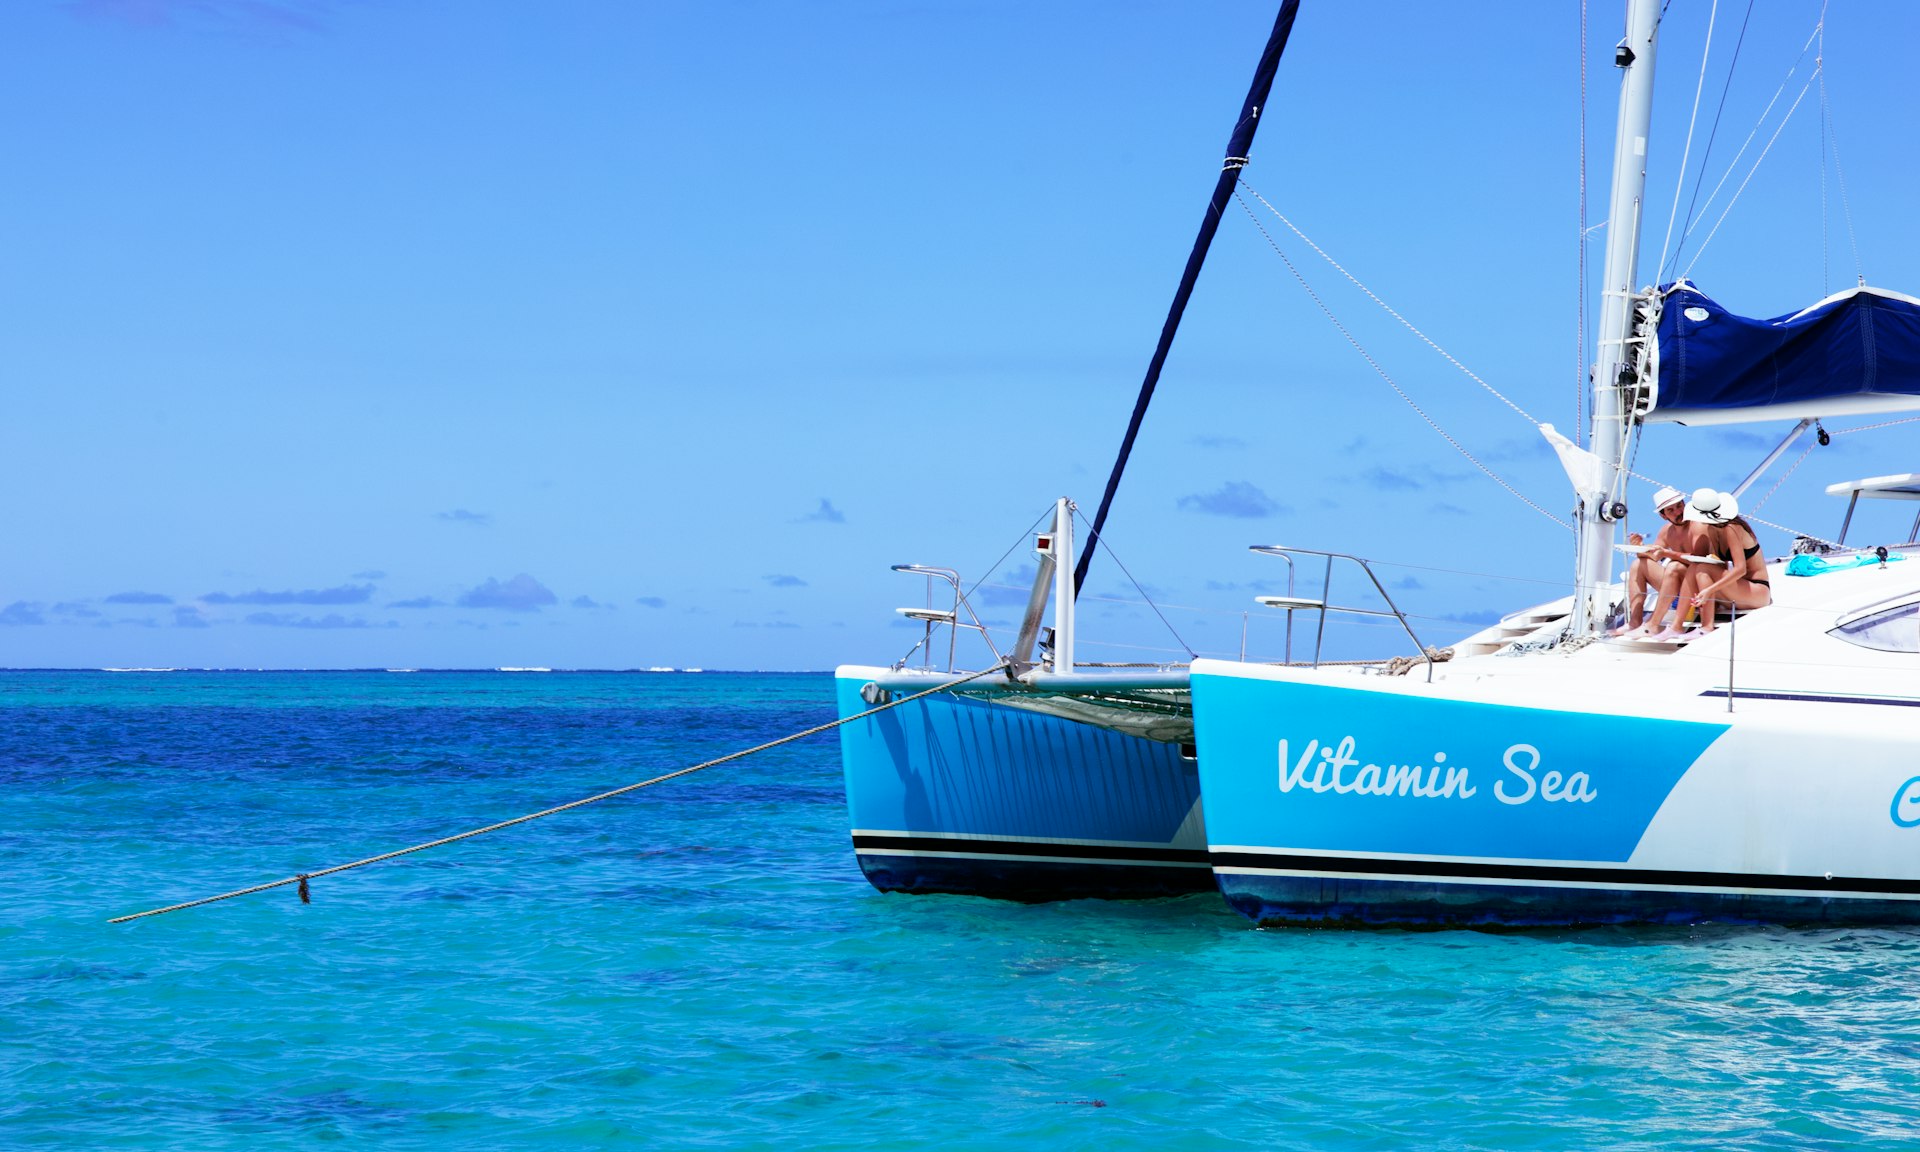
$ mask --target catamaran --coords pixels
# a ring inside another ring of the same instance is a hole
[[[1076,653],[1075,604],[1138,431],[1216,230],[1249,152],[1297,14],[1298,0],[1283,0],[1232,132],[1218,177],[1084,548],[1076,551],[1076,505],[1060,498],[1033,539],[1036,573],[1019,630],[1008,652],[998,651],[955,570],[902,564],[895,568],[947,588],[951,597],[899,612],[925,627],[921,645],[891,666],[847,665],[835,670],[841,716],[967,677],[967,684],[840,727],[854,848],[866,876],[881,890],[977,894],[1027,900],[1160,896],[1211,890],[1214,884],[1206,852],[1186,664],[1116,667],[1082,663]],[[964,629],[978,636],[996,655],[1005,674],[975,679],[953,668],[956,637]],[[936,628],[947,635],[947,665],[937,666]],[[1053,623],[1042,629],[1050,600]]]
[[[1209,857],[1226,900],[1260,923],[1303,921],[1515,925],[1626,922],[1920,921],[1920,564],[1905,563],[1914,543],[1862,550],[1807,537],[1767,565],[1771,604],[1665,642],[1609,636],[1624,590],[1612,577],[1633,439],[1655,424],[1697,426],[1795,419],[1777,454],[1824,419],[1920,408],[1920,299],[1860,285],[1792,315],[1758,321],[1735,316],[1686,282],[1636,288],[1660,2],[1628,0],[1626,36],[1615,55],[1622,82],[1589,452],[1546,429],[1575,485],[1578,528],[1573,596],[1524,610],[1456,645],[1453,659],[1401,678],[1195,660],[1191,680]],[[1902,474],[1834,485],[1854,497],[1915,498],[1914,477]]]
[[[1615,53],[1621,90],[1588,449],[1542,425],[1574,484],[1577,530],[1571,595],[1517,611],[1440,653],[1414,642],[1412,660],[1341,669],[1319,658],[1328,615],[1362,610],[1410,624],[1364,559],[1336,552],[1263,545],[1256,552],[1325,572],[1318,594],[1262,597],[1267,608],[1310,623],[1317,643],[1306,665],[1206,659],[1151,668],[1093,669],[1074,660],[1074,513],[1065,500],[1035,541],[1038,570],[1021,629],[998,674],[841,729],[855,847],[867,876],[883,889],[975,892],[1029,899],[1190,891],[1209,881],[1254,921],[1528,925],[1623,922],[1920,920],[1920,599],[1915,541],[1862,549],[1809,536],[1766,564],[1772,603],[1704,630],[1658,639],[1612,637],[1626,594],[1615,537],[1629,507],[1632,443],[1651,429],[1791,420],[1794,428],[1747,482],[1828,419],[1920,409],[1920,299],[1861,285],[1785,317],[1743,319],[1685,281],[1639,287],[1638,263],[1660,2],[1626,0],[1626,33]],[[842,714],[964,675],[932,668],[936,629],[986,631],[952,572],[909,569],[950,583],[949,604],[902,611],[926,625],[921,668],[847,666],[838,671]],[[1211,232],[1203,228],[1121,451],[1125,457]],[[1830,490],[1859,498],[1920,499],[1920,475],[1843,481]],[[1379,595],[1375,608],[1336,605],[1328,594],[1335,566],[1350,567]],[[1237,130],[1220,179],[1231,186],[1252,137]],[[1277,62],[1295,4],[1288,0],[1261,63]],[[1078,565],[1081,576],[1118,478],[1118,464]],[[1257,78],[1239,127],[1254,121],[1265,92]]]

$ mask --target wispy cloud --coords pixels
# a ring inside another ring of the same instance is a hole
[[[337,586],[333,588],[279,591],[257,590],[236,594],[213,591],[198,598],[204,603],[272,606],[283,605],[341,605],[365,603],[369,600],[374,589],[371,584]]]
[[[976,602],[991,605],[1025,604],[1030,594],[1032,584],[1037,574],[1037,566],[1030,563],[1019,567],[994,579],[992,583],[983,585],[969,597]]]
[[[53,605],[51,610],[55,615],[69,616],[86,619],[96,619],[102,616],[101,612],[84,603],[72,602],[60,602]]]
[[[818,522],[840,524],[845,523],[845,515],[826,498],[822,497],[816,510],[801,517],[800,522]]]
[[[520,573],[504,583],[491,577],[481,584],[461,595],[456,603],[463,608],[498,609],[510,611],[530,612],[559,603],[556,595],[529,574]]]
[[[1257,487],[1245,481],[1232,481],[1215,492],[1194,494],[1179,497],[1177,507],[1212,515],[1248,519],[1268,517],[1290,511]]]
[[[450,511],[435,513],[435,518],[445,522],[458,523],[478,527],[490,526],[493,520],[492,514],[471,511],[463,508],[457,508]]]
[[[1423,590],[1426,586],[1416,577],[1410,575],[1393,582],[1391,586],[1397,590]]]
[[[1362,478],[1365,483],[1374,488],[1382,490],[1418,490],[1422,485],[1420,481],[1408,473],[1380,466],[1375,466],[1367,471]]]
[[[1496,610],[1484,609],[1441,615],[1441,619],[1459,623],[1477,625],[1482,627],[1496,623],[1501,619],[1503,614]]]
[[[193,605],[182,605],[175,608],[173,612],[173,622],[175,627],[192,628],[205,628],[213,626],[211,620],[205,615],[201,609]]]
[[[313,33],[325,31],[321,15],[329,6],[326,0],[307,0],[293,4],[285,0],[67,0],[64,7],[76,16],[87,19],[116,21],[147,28],[167,28],[189,22],[234,25],[255,25]]]
[[[319,618],[283,613],[251,613],[244,618],[247,624],[259,626],[320,630],[349,629],[363,629],[379,627],[398,627],[397,622],[390,622],[384,625],[370,623],[363,618],[357,617],[348,618],[336,613],[331,613]]]
[[[1747,430],[1719,428],[1709,430],[1708,435],[1711,439],[1726,447],[1745,451],[1768,452],[1778,445],[1780,437]]]
[[[105,597],[105,602],[112,604],[142,604],[169,605],[174,603],[173,598],[163,594],[141,591],[127,591],[113,594]]]
[[[44,605],[36,602],[16,601],[0,610],[0,626],[28,626],[45,624]]]
[[[382,570],[367,570],[352,574],[351,579],[362,581],[376,581],[386,579],[387,573]]]
[[[1370,468],[1360,476],[1361,482],[1372,488],[1387,491],[1416,490],[1431,486],[1442,486],[1462,482],[1475,474],[1466,471],[1446,472],[1429,465],[1420,465],[1405,469],[1395,469],[1377,465]]]
[[[735,620],[732,626],[736,628],[793,629],[799,629],[800,625],[790,621],[779,620],[759,621],[747,621]]]
[[[1553,456],[1553,449],[1541,435],[1515,438],[1503,438],[1477,453],[1481,460],[1491,463]]]
[[[668,602],[663,598],[658,596],[644,596],[636,598],[635,603],[645,607],[656,609],[664,608]]]
[[[1189,439],[1189,445],[1205,450],[1237,450],[1247,448],[1247,442],[1239,437],[1220,435],[1197,435]]]
[[[795,587],[806,587],[808,582],[797,576],[786,574],[770,574],[762,577],[769,585],[780,588]]]
[[[414,609],[427,609],[447,606],[445,602],[429,596],[417,597],[389,602],[387,606],[391,608]]]
[[[586,595],[580,595],[569,601],[571,607],[578,609],[615,611],[618,607],[611,603],[601,603]]]
[[[1449,516],[1466,517],[1472,515],[1466,508],[1444,501],[1431,504],[1427,508],[1428,514]]]

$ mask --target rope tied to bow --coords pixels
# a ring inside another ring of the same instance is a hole
[[[1008,666],[1004,661],[989,668],[769,742],[682,769],[532,813],[370,857],[206,897],[109,919],[108,923],[121,923],[191,908],[295,884],[303,904],[311,904],[309,880],[363,867],[457,842],[599,802],[783,745],[940,693],[951,691],[965,684],[1003,671]]]

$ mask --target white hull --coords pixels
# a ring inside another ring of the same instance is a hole
[[[1802,578],[1775,576],[1776,605],[1673,652],[1602,643],[1577,651],[1477,656],[1441,666],[1433,681],[1196,661],[1192,678],[1209,851],[1223,894],[1254,919],[1508,924],[1721,920],[1920,920],[1920,653],[1869,650],[1828,633],[1865,606],[1920,596],[1915,577],[1898,564]]]

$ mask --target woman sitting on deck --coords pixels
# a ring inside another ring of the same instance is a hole
[[[1708,552],[1726,562],[1726,567],[1691,565],[1687,585],[1697,587],[1690,601],[1701,610],[1701,632],[1712,632],[1716,605],[1729,604],[1737,611],[1749,611],[1770,605],[1771,593],[1765,557],[1752,527],[1740,516],[1737,501],[1731,494],[1702,488],[1695,492],[1686,512],[1687,519],[1706,524]]]

